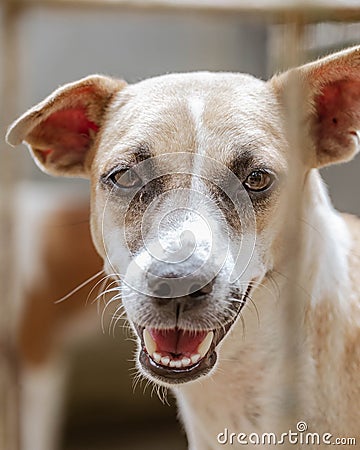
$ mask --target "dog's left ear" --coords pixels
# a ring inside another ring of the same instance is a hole
[[[28,144],[35,161],[42,170],[53,175],[88,177],[91,154],[91,150],[94,146],[96,139],[104,124],[107,108],[115,94],[127,84],[123,81],[100,75],[93,75],[61,87],[43,101],[28,111],[10,126],[6,138],[9,144],[15,146],[24,141]]]
[[[310,144],[313,148],[311,166],[320,167],[339,162],[349,161],[360,149],[360,46],[356,46],[286,72],[274,77],[270,82],[283,103],[286,103],[287,90],[299,85],[305,103],[303,110],[305,117],[301,116],[299,126],[307,130],[307,134],[310,138]]]

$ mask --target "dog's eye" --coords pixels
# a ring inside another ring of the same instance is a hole
[[[274,176],[270,173],[264,170],[255,170],[249,174],[245,181],[244,180],[244,185],[246,189],[251,191],[258,192],[263,191],[269,188],[273,184],[274,180]]]
[[[112,173],[109,177],[110,181],[118,188],[123,189],[129,189],[136,188],[141,186],[142,182],[141,178],[137,175],[135,171],[131,169],[123,169]]]

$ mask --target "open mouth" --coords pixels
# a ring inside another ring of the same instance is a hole
[[[214,365],[217,358],[215,349],[225,334],[225,330],[195,331],[182,330],[177,328],[169,330],[157,330],[149,328],[143,328],[141,335],[141,345],[140,362],[145,370],[159,379],[166,382],[174,384],[192,380],[201,375],[205,375]]]
[[[136,330],[141,340],[141,347],[139,360],[142,367],[148,374],[154,376],[157,380],[172,384],[178,384],[194,380],[199,377],[207,374],[214,366],[217,360],[216,348],[228,332],[238,316],[245,302],[236,303],[236,313],[231,321],[227,322],[223,327],[210,330],[186,330],[178,328],[168,329],[156,329],[148,327],[142,327],[135,325]],[[242,297],[245,299],[249,292]]]

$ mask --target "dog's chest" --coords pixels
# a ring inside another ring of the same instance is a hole
[[[226,430],[230,433],[247,433],[260,432],[266,430],[275,430],[279,423],[280,406],[282,387],[278,376],[281,359],[271,352],[256,353],[250,348],[245,350],[238,351],[235,359],[229,354],[225,355],[216,371],[212,376],[201,381],[175,390],[182,418],[190,441],[192,435],[195,442],[190,448],[199,449],[219,449],[218,436]]]

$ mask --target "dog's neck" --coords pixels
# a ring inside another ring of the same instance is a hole
[[[305,277],[301,284],[310,294],[309,298],[313,306],[325,299],[334,298],[334,294],[346,295],[346,291],[349,287],[348,259],[351,243],[351,238],[346,224],[341,216],[332,206],[325,186],[317,170],[312,170],[308,175],[304,190],[304,205],[302,214],[303,222],[303,249],[302,253],[304,270],[302,272]]]
[[[301,391],[298,396],[307,407],[303,409],[299,404],[299,420],[308,419],[307,414],[316,399],[307,396],[307,392],[316,392],[316,386],[321,364],[318,359],[327,359],[336,365],[336,361],[343,349],[342,331],[339,327],[346,327],[348,304],[346,300],[348,281],[348,266],[347,257],[350,246],[350,238],[345,222],[332,206],[318,171],[314,170],[308,175],[304,189],[304,207],[301,215],[304,230],[303,235],[302,270],[294,276],[280,268],[274,268],[252,295],[252,300],[242,312],[243,322],[239,319],[221,345],[219,353],[219,364],[215,373],[206,379],[175,389],[179,405],[188,423],[184,423],[190,440],[197,440],[190,444],[196,449],[216,448],[216,433],[220,433],[226,427],[238,432],[265,431],[276,431],[281,421],[281,398],[284,393],[284,373],[290,365],[298,364],[297,373],[298,381],[293,380],[293,384],[298,386]],[[297,309],[297,320],[291,332],[298,335],[296,343],[300,359],[289,362],[286,346],[288,332],[286,311],[288,302],[295,300],[301,302]],[[323,321],[327,337],[315,337],[319,319]],[[337,317],[337,328],[330,327],[331,317]],[[295,293],[297,299],[289,298],[289,292]],[[318,389],[319,395],[325,390]],[[338,400],[334,394],[334,403]],[[326,348],[319,348],[325,343]]]

